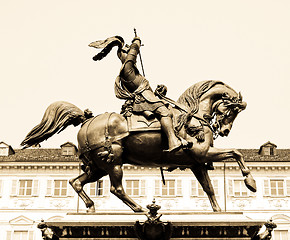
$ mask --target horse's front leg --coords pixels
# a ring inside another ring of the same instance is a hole
[[[243,156],[238,150],[234,149],[220,149],[212,147],[210,147],[205,157],[207,161],[213,162],[217,162],[225,160],[225,159],[234,158],[237,162],[241,170],[244,177],[245,177],[244,182],[248,189],[254,192],[256,192],[256,183],[250,172],[249,168],[246,165],[244,161]]]
[[[207,169],[206,170],[205,166],[198,165],[192,167],[191,170],[194,174],[202,187],[204,191],[207,195],[211,204],[212,208],[214,212],[220,212],[221,210],[216,199],[213,186],[209,177]]]

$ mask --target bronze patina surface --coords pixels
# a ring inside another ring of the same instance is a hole
[[[63,130],[70,125],[76,126],[82,122],[81,128],[78,134],[79,156],[83,163],[83,173],[79,176],[70,180],[70,184],[85,203],[90,213],[95,211],[94,202],[88,197],[83,188],[85,184],[96,181],[104,176],[109,175],[111,183],[110,191],[127,205],[135,212],[141,212],[146,211],[130,197],[126,193],[122,184],[123,171],[121,166],[126,163],[135,165],[152,166],[165,168],[171,171],[177,168],[184,169],[189,168],[197,178],[207,195],[211,204],[213,211],[220,211],[208,173],[212,163],[222,161],[229,158],[234,158],[240,167],[246,186],[252,191],[256,191],[256,183],[244,161],[243,156],[237,149],[220,149],[213,146],[214,139],[218,136],[228,136],[237,115],[246,108],[246,103],[242,100],[242,96],[223,82],[210,80],[199,82],[188,88],[179,98],[176,102],[166,97],[166,90],[165,86],[159,86],[154,94],[144,76],[141,75],[134,64],[142,41],[136,36],[128,51],[123,49],[124,42],[121,37],[117,36],[106,40],[92,43],[95,47],[103,48],[101,55],[96,55],[95,60],[99,60],[109,53],[114,46],[118,46],[118,56],[122,63],[121,71],[116,81],[116,96],[127,100],[121,113],[106,113],[93,117],[91,112],[87,110],[83,111],[71,103],[63,102],[55,102],[48,107],[40,124],[33,128],[22,143],[25,148],[42,141]],[[129,118],[133,115],[143,115],[143,126],[136,131],[137,125]]]

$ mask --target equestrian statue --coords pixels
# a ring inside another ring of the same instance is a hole
[[[212,163],[219,162],[232,158],[236,160],[244,177],[245,184],[249,190],[256,192],[256,183],[244,161],[243,155],[237,149],[220,149],[213,146],[214,139],[218,136],[228,136],[237,115],[246,108],[246,104],[243,100],[241,95],[221,81],[208,80],[199,82],[190,87],[175,101],[166,96],[167,90],[164,85],[158,85],[154,93],[145,77],[139,71],[136,65],[138,54],[141,60],[140,50],[141,42],[135,31],[135,36],[130,46],[126,45],[122,37],[116,36],[93,42],[88,46],[103,49],[92,59],[98,61],[104,58],[113,48],[117,46],[117,55],[122,64],[115,82],[115,96],[125,100],[120,113],[105,113],[95,116],[87,109],[83,111],[71,103],[60,101],[51,104],[47,109],[40,124],[31,130],[21,144],[25,148],[41,142],[60,132],[70,125],[81,126],[77,136],[79,157],[83,164],[82,167],[83,173],[79,176],[68,181],[86,205],[88,212],[95,212],[94,203],[86,193],[83,188],[85,184],[97,181],[103,177],[109,175],[111,185],[110,192],[119,198],[135,212],[142,212],[146,211],[125,192],[122,183],[123,172],[122,165],[127,164],[152,167],[160,167],[162,173],[163,169],[170,171],[178,168],[182,170],[190,169],[196,177],[208,197],[212,207],[213,211],[221,211],[216,199],[213,187],[207,171],[214,169]]]

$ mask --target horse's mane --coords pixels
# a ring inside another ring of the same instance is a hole
[[[184,124],[186,124],[193,114],[197,113],[199,109],[199,104],[201,96],[208,91],[213,87],[218,84],[226,85],[224,83],[220,81],[210,80],[206,80],[197,83],[190,87],[178,98],[177,102],[180,103],[186,107],[188,111],[187,113],[182,113],[178,116],[177,121],[176,131],[179,131]]]
[[[186,106],[188,110],[191,114],[198,112],[199,108],[198,109],[199,103],[199,101],[202,95],[208,91],[214,86],[217,84],[220,84],[225,85],[223,82],[219,81],[209,80],[205,80],[207,81],[202,81],[198,83],[197,83],[190,87],[178,98],[177,102],[178,102]]]

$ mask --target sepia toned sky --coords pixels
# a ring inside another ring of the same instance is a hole
[[[26,0],[2,1],[0,3],[0,29],[1,33],[0,46],[0,111],[0,139],[15,148],[19,148],[21,142],[29,131],[40,122],[47,106],[55,101],[61,100],[70,102],[82,109],[89,108],[95,115],[108,111],[119,112],[123,102],[115,97],[113,86],[120,67],[115,48],[103,61],[95,62],[91,58],[97,53],[96,49],[88,47],[88,43],[116,35],[122,36],[128,44],[132,41],[135,27],[144,45],[141,50],[146,77],[150,82],[153,89],[159,84],[165,84],[168,88],[167,96],[176,100],[188,87],[201,80],[221,80],[242,94],[248,105],[246,110],[240,113],[229,136],[225,138],[219,137],[215,142],[215,146],[225,148],[258,148],[267,141],[273,142],[280,148],[290,148],[289,138],[290,100],[290,2],[286,0],[245,0],[241,1],[221,0],[140,1],[126,0],[122,1],[72,0],[50,1]],[[58,147],[68,140],[77,144],[76,137],[79,128],[72,127],[42,143],[42,147]]]

